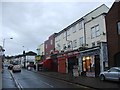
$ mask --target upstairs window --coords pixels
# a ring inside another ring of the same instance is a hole
[[[67,32],[67,36],[70,36],[70,33],[71,29],[68,29]]]
[[[92,45],[92,47],[95,47],[95,42],[93,42]]]
[[[73,47],[76,48],[77,46],[77,40],[74,40],[73,43]]]
[[[118,25],[118,35],[120,35],[120,23],[119,21],[117,27]]]
[[[77,32],[76,31],[76,25],[72,27],[73,33]]]
[[[81,47],[82,45],[83,47],[83,37],[80,37],[79,42]]]
[[[79,30],[81,30],[82,29],[84,25],[83,21],[84,20],[80,21],[79,26]]]
[[[66,32],[63,33],[63,38],[66,38]]]
[[[63,49],[66,50],[67,49],[66,44],[63,44]]]
[[[96,37],[100,36],[100,32],[99,25],[98,25],[96,26],[95,27],[96,33]]]
[[[95,28],[93,28],[95,27],[91,28],[91,38],[95,38],[96,37],[95,32]]]
[[[97,41],[97,46],[100,46],[100,41]]]
[[[94,38],[100,36],[100,32],[99,25],[97,25],[91,28],[91,38]]]
[[[46,45],[46,50],[47,48],[47,43]]]
[[[51,46],[53,44],[53,40],[51,40]]]

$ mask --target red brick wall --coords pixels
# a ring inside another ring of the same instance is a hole
[[[45,58],[46,58],[51,55],[50,54],[51,50],[54,50],[55,46],[55,35],[57,34],[54,34],[50,36],[48,40],[45,41],[45,48],[44,46],[45,50]],[[51,45],[51,41],[52,39],[52,43]],[[46,47],[47,44],[47,49]]]
[[[115,64],[114,55],[119,52],[120,52],[120,35],[118,35],[117,28],[117,22],[120,21],[120,2],[115,2],[110,9],[107,15],[106,16],[106,24],[107,36],[108,50],[108,56],[109,64],[108,62],[109,66],[110,67],[115,66]]]

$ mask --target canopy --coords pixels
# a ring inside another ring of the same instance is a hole
[[[51,70],[51,64],[52,60],[50,59],[46,59],[46,60],[41,61],[43,62],[38,63],[43,65],[43,68],[47,68],[47,69]]]

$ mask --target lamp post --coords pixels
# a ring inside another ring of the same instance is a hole
[[[3,41],[3,47],[2,47],[4,50],[5,52],[4,46],[5,48],[5,40],[8,39],[14,39],[12,38],[4,38]],[[2,63],[3,63],[5,58],[5,54],[3,53],[2,59]]]
[[[26,68],[26,55],[25,50],[23,50],[23,54],[24,62],[24,68]],[[25,47],[23,46],[22,46],[23,48]]]

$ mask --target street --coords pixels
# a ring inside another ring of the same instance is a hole
[[[64,81],[56,79],[41,75],[41,74],[30,71],[24,69],[23,68],[21,73],[17,72],[19,73],[13,73],[13,75],[16,81],[19,85],[21,88],[83,88],[83,89],[85,88],[90,89],[87,87],[76,84],[71,83]],[[3,89],[6,88],[16,88],[16,86],[14,80],[12,80],[12,78],[10,74],[10,71],[6,69],[5,68],[3,75]]]

